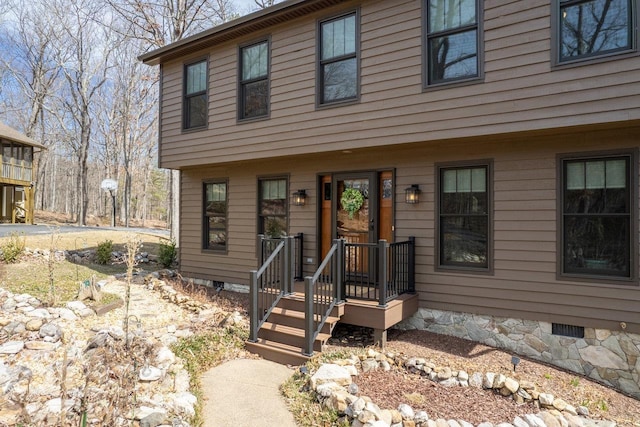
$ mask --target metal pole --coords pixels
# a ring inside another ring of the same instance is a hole
[[[259,322],[258,315],[258,282],[257,271],[250,271],[250,310],[249,308],[250,315],[250,331],[249,342],[256,342],[258,334],[258,326]]]
[[[306,277],[305,280],[305,348],[303,354],[307,356],[313,356],[314,329],[314,317],[313,302],[314,298],[312,277]]]
[[[116,226],[116,199],[113,190],[109,190],[112,198],[112,217],[111,226],[115,228]]]

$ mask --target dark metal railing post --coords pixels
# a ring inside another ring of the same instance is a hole
[[[409,239],[408,256],[408,293],[415,293],[415,237],[410,235]]]
[[[296,235],[296,239],[298,240],[297,251],[297,267],[296,274],[294,279],[298,279],[303,280],[303,267],[304,261],[303,263],[304,249],[304,233],[301,232]]]
[[[264,235],[262,234],[258,234],[257,237],[257,255],[258,267],[260,267],[264,262]]]
[[[288,292],[289,268],[290,254],[289,249],[289,245],[290,241],[288,237],[283,238],[284,245],[282,253],[280,259],[280,264],[279,279],[280,283],[279,290],[281,294],[285,294]]]
[[[313,355],[314,327],[314,321],[313,304],[314,300],[313,289],[313,281],[312,277],[306,277],[305,280],[305,342],[304,355],[309,356]]]
[[[379,240],[377,248],[378,254],[379,271],[378,275],[379,289],[379,307],[386,307],[387,303],[388,269],[387,244],[386,240],[382,239],[383,240]]]
[[[344,286],[344,266],[345,262],[344,258],[345,250],[344,252],[345,242],[342,238],[336,241],[337,245],[337,250],[335,260],[336,269],[336,273],[334,277],[335,297],[335,301],[338,303],[343,301],[345,293]]]
[[[258,317],[258,284],[257,271],[253,270],[250,273],[250,332],[249,341],[253,342],[257,342],[259,318]]]
[[[288,236],[283,239],[285,239],[285,245],[284,249],[285,253],[285,262],[283,292],[286,296],[293,292],[294,268],[294,259],[293,255],[294,243],[294,237]]]

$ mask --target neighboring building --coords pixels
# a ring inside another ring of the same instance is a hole
[[[43,150],[44,146],[0,122],[0,223],[15,223],[22,222],[33,225],[35,202],[35,183],[34,150]]]
[[[337,237],[347,241],[339,267],[347,299],[328,319],[373,325],[382,341],[385,329],[394,323],[471,338],[572,369],[640,396],[640,302],[638,241],[640,112],[640,56],[638,50],[638,0],[485,0],[359,0],[289,0],[141,56],[144,63],[161,66],[159,166],[181,170],[180,257],[182,274],[215,282],[249,284],[250,273],[267,258],[255,236],[304,233],[302,255],[291,255],[298,276],[313,275]],[[260,322],[272,313],[254,339],[276,347],[274,330],[295,335],[293,321],[282,319],[283,303],[274,298],[251,307]],[[374,243],[381,239],[402,244],[405,256]],[[379,300],[378,312],[367,311],[357,298]],[[336,284],[326,268],[317,278],[327,289]],[[261,299],[278,283],[289,281],[285,275],[259,291]],[[377,292],[387,274],[388,299]],[[411,293],[392,298],[415,286],[419,310]],[[280,341],[309,351],[292,337]],[[398,299],[402,306],[390,317],[378,313],[395,309]],[[304,193],[304,205],[292,203]]]

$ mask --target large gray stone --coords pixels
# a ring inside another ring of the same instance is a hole
[[[604,347],[594,346],[590,346],[579,350],[582,359],[594,366],[604,368],[628,370],[628,366],[625,360],[622,359],[612,351]]]
[[[401,416],[403,420],[410,420],[408,421],[414,420],[415,416],[415,413],[412,407],[406,404],[400,404],[397,409]]]
[[[16,354],[23,350],[24,346],[24,342],[22,341],[8,341],[0,346],[0,354]]]
[[[142,381],[150,382],[159,380],[162,376],[162,370],[153,366],[146,366],[148,367],[143,367],[140,371],[139,375],[139,379]]]
[[[348,372],[344,367],[334,364],[323,364],[310,379],[311,387],[315,390],[318,385],[328,382],[334,382],[342,386],[346,386],[352,382],[352,379]]]
[[[39,331],[39,336],[44,339],[51,342],[56,342],[61,339],[62,334],[62,330],[57,324],[51,323],[47,323],[42,326]]]
[[[140,420],[140,427],[156,427],[164,423],[166,415],[160,412],[153,412]]]

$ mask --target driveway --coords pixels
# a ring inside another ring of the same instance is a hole
[[[64,225],[59,227],[59,232],[62,233],[87,232],[96,231],[109,231],[109,230],[130,232],[137,233],[145,233],[157,235],[169,238],[169,230],[148,228],[104,227],[95,227],[68,225]],[[0,224],[0,237],[8,236],[12,233],[17,233],[27,235],[32,235],[49,234],[50,230],[49,226],[45,225],[6,224]]]

